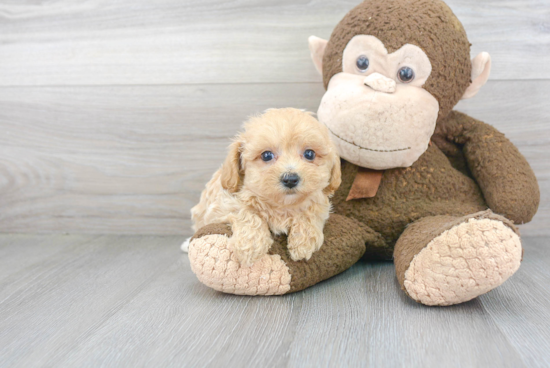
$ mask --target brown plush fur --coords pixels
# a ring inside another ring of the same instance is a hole
[[[412,44],[421,48],[429,58],[432,65],[432,73],[423,87],[437,99],[440,105],[439,120],[445,117],[462,97],[471,80],[470,43],[461,24],[446,4],[439,0],[385,0],[384,2],[376,1],[365,1],[350,11],[335,28],[330,38],[323,57],[323,79],[326,88],[333,75],[342,71],[342,54],[349,41],[356,35],[373,35],[383,42],[390,54],[406,44]]]
[[[197,239],[209,235],[222,235],[230,238],[233,234],[230,223],[214,223],[202,227],[197,231],[195,233],[190,240]]]
[[[393,246],[408,225],[424,217],[446,215],[459,217],[485,210],[490,208],[496,213],[501,214],[517,223],[529,222],[537,210],[540,196],[538,186],[532,170],[527,162],[512,143],[492,127],[458,112],[453,112],[440,125],[432,144],[424,154],[409,168],[398,168],[385,171],[376,197],[345,201],[359,167],[344,161],[342,165],[342,185],[332,198],[335,212],[356,219],[382,235],[386,242],[386,246],[383,250],[376,246],[378,258],[392,259]],[[443,132],[447,133],[460,128],[459,143],[452,142]],[[440,149],[439,144],[451,155],[451,159]],[[367,243],[367,251],[371,250]]]
[[[357,262],[365,252],[365,244],[378,244],[383,242],[380,236],[372,231],[364,229],[357,221],[332,213],[325,225],[324,231],[325,241],[320,250],[314,253],[310,260],[297,262],[292,260],[287,247],[287,237],[283,235],[277,236],[269,254],[278,254],[288,267],[291,275],[290,292],[300,291],[316,283],[320,282],[344,271]]]
[[[540,192],[534,172],[523,156],[513,144],[500,132],[493,127],[459,112],[453,111],[446,120],[438,125],[432,139],[440,149],[460,167],[468,167],[483,193],[485,201],[494,212],[502,215],[518,224],[529,223],[537,211],[540,199]]]

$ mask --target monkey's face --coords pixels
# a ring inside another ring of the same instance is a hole
[[[327,126],[342,157],[357,165],[378,170],[411,166],[426,150],[434,131],[439,110],[438,100],[422,87],[430,75],[432,68],[429,58],[418,46],[407,44],[389,55],[384,44],[374,36],[359,35],[352,38],[343,52],[342,71],[331,78],[318,111],[318,120]]]

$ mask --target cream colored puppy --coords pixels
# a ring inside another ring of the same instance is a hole
[[[191,209],[195,231],[207,224],[229,222],[233,232],[229,245],[241,263],[249,266],[267,253],[273,242],[271,234],[288,234],[288,249],[292,260],[308,260],[321,246],[324,240],[323,229],[331,208],[329,198],[341,184],[340,160],[326,127],[318,122],[311,114],[297,109],[287,108],[283,109],[271,109],[259,116],[253,117],[244,124],[244,131],[237,135],[230,147],[228,156],[220,169],[216,171],[201,195],[200,203]]]

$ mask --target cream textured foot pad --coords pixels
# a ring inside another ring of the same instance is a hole
[[[279,255],[266,255],[249,268],[240,265],[233,254],[227,247],[229,238],[224,235],[213,234],[193,239],[189,245],[189,258],[192,270],[203,284],[216,290],[228,293],[242,295],[281,295],[287,293],[290,289],[291,276],[288,268]]]
[[[413,299],[426,305],[451,305],[467,301],[487,292],[500,285],[516,272],[520,265],[522,254],[520,238],[515,232],[503,223],[497,220],[473,218],[444,232],[432,240],[420,253],[415,256],[405,274],[404,286],[407,292]]]

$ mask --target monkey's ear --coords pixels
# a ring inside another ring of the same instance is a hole
[[[330,181],[329,179],[329,184],[323,191],[327,196],[331,197],[341,184],[341,164],[340,157],[336,154],[335,149],[331,154],[332,163],[331,176]]]
[[[480,89],[487,81],[489,77],[491,68],[491,59],[490,55],[486,52],[482,52],[475,57],[472,61],[472,82],[463,95],[462,99],[467,99],[472,97],[476,95]]]
[[[311,56],[314,64],[317,71],[322,75],[322,63],[323,57],[328,41],[315,36],[311,36],[308,38],[310,53],[311,51]]]
[[[221,169],[221,183],[223,188],[227,190],[231,193],[237,192],[242,182],[243,171],[241,164],[241,151],[242,143],[238,140],[232,143],[229,148],[229,153],[224,162]]]

